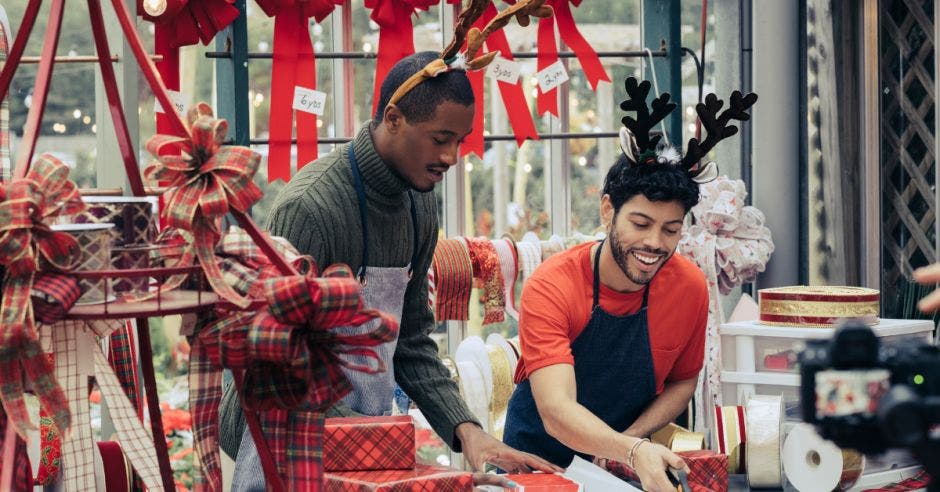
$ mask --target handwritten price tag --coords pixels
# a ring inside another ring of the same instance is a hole
[[[537,78],[540,90],[545,93],[559,86],[570,79],[569,78],[568,74],[560,59],[554,63],[547,67],[537,73]]]
[[[170,100],[178,114],[185,116],[186,109],[189,105],[189,99],[188,95],[176,91],[168,90],[167,92]],[[155,113],[166,113],[159,101],[155,99]]]
[[[513,61],[497,56],[492,63],[488,66],[487,73],[490,77],[494,78],[499,81],[511,84],[515,84],[518,80],[520,76],[520,68],[519,64]]]
[[[312,89],[296,86],[295,89],[293,103],[293,109],[322,116],[324,112],[326,93]]]

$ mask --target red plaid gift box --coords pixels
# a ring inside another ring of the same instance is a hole
[[[412,416],[395,416],[327,418],[325,422],[325,438],[323,452],[323,463],[325,471],[412,470],[415,466],[416,447],[415,442],[415,429]]]
[[[544,473],[532,473],[528,474],[509,474],[504,477],[515,482],[519,486],[513,489],[505,489],[517,492],[581,492],[581,486],[577,483],[563,476],[554,474]]]
[[[688,481],[693,492],[727,492],[728,486],[727,455],[708,450],[677,452],[689,467]],[[639,479],[635,472],[625,464],[612,460],[607,463],[607,470],[622,479],[639,483]]]
[[[473,488],[472,474],[442,467],[419,465],[411,470],[385,470],[342,472],[326,472],[324,483],[326,492],[471,492]]]

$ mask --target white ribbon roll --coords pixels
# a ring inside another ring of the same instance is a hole
[[[788,433],[783,450],[783,464],[787,479],[799,492],[846,490],[852,486],[862,474],[864,466],[864,457],[854,451],[843,451],[833,443],[822,439],[811,425],[800,422]]]
[[[488,398],[486,397],[484,383],[482,375],[476,364],[471,360],[458,360],[456,363],[460,379],[460,391],[469,408],[479,421],[485,431],[489,432],[490,425],[489,418]]]
[[[755,395],[748,399],[746,406],[746,421],[747,437],[745,445],[746,467],[749,484],[751,488],[782,488],[783,480],[781,453],[784,409],[782,396]]]
[[[493,239],[492,243],[499,259],[500,267],[503,279],[503,286],[505,301],[505,313],[513,319],[518,320],[518,312],[515,306],[515,297],[514,293],[516,280],[518,276],[518,262],[516,254],[515,246],[511,243],[511,239]]]
[[[516,243],[521,269],[523,276],[523,280],[530,278],[532,274],[542,261],[542,254],[540,242],[521,241]]]

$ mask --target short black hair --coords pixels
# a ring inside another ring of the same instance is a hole
[[[608,170],[603,189],[603,194],[609,195],[616,214],[624,203],[636,196],[642,194],[649,200],[656,202],[679,201],[682,205],[686,213],[697,204],[700,198],[699,186],[684,169],[679,166],[669,163],[635,164],[622,154],[616,164]]]
[[[431,119],[438,106],[447,100],[466,106],[474,104],[474,94],[466,73],[460,69],[443,73],[433,78],[426,80],[411,90],[396,104],[406,119],[412,123],[427,121]],[[385,109],[395,91],[411,76],[439,57],[439,54],[431,51],[425,51],[413,54],[401,60],[391,68],[381,86],[380,97],[372,123],[377,125],[383,119]]]

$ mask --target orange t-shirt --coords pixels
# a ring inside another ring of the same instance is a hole
[[[593,298],[593,258],[591,254],[593,243],[586,243],[553,256],[538,268],[526,282],[521,296],[519,328],[521,355],[515,376],[517,384],[538,369],[555,364],[574,364],[570,346],[587,325],[591,315]],[[649,285],[648,312],[648,330],[655,371],[656,393],[662,392],[665,381],[677,381],[696,377],[703,365],[708,305],[708,292],[704,275],[696,264],[675,253],[662,267]],[[620,316],[637,312],[642,304],[643,290],[627,293],[619,293],[600,283],[599,305],[610,314]]]

